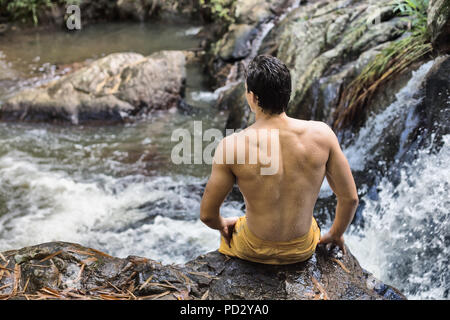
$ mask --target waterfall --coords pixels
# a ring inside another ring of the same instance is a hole
[[[450,170],[448,164],[450,153],[450,135],[443,136],[444,144],[438,153],[431,152],[433,146],[417,151],[417,158],[412,163],[400,165],[400,182],[395,184],[386,177],[381,177],[381,183],[376,187],[379,191],[376,200],[367,194],[360,199],[364,205],[362,213],[364,220],[364,226],[352,226],[346,236],[348,246],[364,267],[382,280],[397,287],[411,299],[447,298],[450,285],[449,261],[450,255],[450,226],[449,213],[450,201],[448,195],[450,180]],[[393,119],[405,117],[405,126],[400,138],[400,153],[403,148],[403,142],[416,122],[413,115],[415,108],[422,99],[418,94],[427,73],[433,65],[432,60],[415,71],[406,86],[397,93],[395,101],[379,114],[371,116],[350,145],[343,149],[353,170],[364,170],[365,164],[376,156],[383,143],[383,132],[393,123]],[[324,192],[330,188],[324,185]],[[361,189],[366,186],[357,186]]]
[[[353,254],[357,257],[361,265],[382,280],[395,286],[411,299],[437,299],[448,298],[450,283],[449,261],[450,255],[450,216],[449,212],[450,202],[448,195],[450,184],[450,169],[448,165],[448,160],[450,156],[450,134],[444,137],[444,144],[437,154],[430,153],[429,148],[418,151],[418,157],[413,163],[405,166],[401,171],[400,183],[395,187],[387,178],[382,180],[379,186],[379,200],[373,200],[366,196],[362,198],[366,205],[363,213],[365,224],[363,229],[353,227],[347,239],[348,245]]]

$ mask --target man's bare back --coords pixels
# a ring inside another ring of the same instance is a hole
[[[343,235],[352,220],[358,204],[358,195],[352,174],[347,160],[340,147],[337,136],[325,122],[300,120],[288,117],[285,112],[290,94],[290,75],[285,65],[276,58],[268,56],[259,56],[252,61],[247,72],[246,97],[251,109],[255,114],[255,123],[247,129],[229,136],[222,140],[216,149],[211,175],[204,192],[200,210],[200,219],[211,228],[219,230],[226,241],[230,243],[234,226],[238,218],[224,218],[220,216],[220,206],[236,182],[245,198],[247,227],[259,239],[275,242],[292,240],[307,234],[312,225],[314,207],[325,176],[337,199],[336,216],[329,232],[320,237],[320,243],[337,245],[345,252]],[[270,134],[262,135],[263,132],[277,132],[276,138]]]
[[[256,165],[248,164],[234,164],[230,166],[245,200],[247,221],[249,229],[261,239],[273,241],[288,241],[306,234],[310,228],[313,215],[313,210],[325,175],[327,162],[329,157],[331,142],[327,141],[326,125],[321,122],[297,120],[286,116],[282,117],[270,118],[265,121],[259,122],[234,135],[244,135],[250,130],[271,129],[278,129],[279,143],[279,160],[278,171],[271,175],[261,175],[260,171],[261,167],[268,167],[259,161]],[[260,144],[247,142],[246,153],[260,154]],[[236,143],[236,148],[244,147]],[[226,139],[232,139],[235,137],[231,136]],[[273,159],[275,155],[269,155]],[[269,140],[269,144],[274,142]]]

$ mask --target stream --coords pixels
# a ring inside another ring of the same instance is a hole
[[[210,128],[224,129],[226,114],[214,108],[216,96],[208,87],[200,65],[190,64],[187,69],[186,102],[194,107],[190,115],[176,111],[156,113],[147,119],[131,124],[112,126],[65,126],[38,124],[0,123],[0,251],[52,241],[68,241],[99,249],[118,257],[133,255],[145,256],[165,263],[183,263],[203,253],[217,249],[219,242],[219,233],[204,226],[198,218],[202,188],[210,172],[209,165],[174,165],[170,159],[172,147],[171,136],[173,130],[183,127],[193,132],[193,120],[202,120],[203,130]],[[349,248],[364,267],[382,280],[399,288],[410,298],[426,299],[448,298],[450,243],[448,184],[450,173],[446,161],[450,154],[450,137],[446,136],[444,145],[437,154],[420,149],[416,162],[403,167],[400,184],[394,186],[388,179],[382,178],[377,197],[364,195],[364,226],[352,226],[346,237]],[[200,29],[194,25],[161,25],[153,23],[109,23],[86,28],[75,34],[56,31],[44,34],[34,33],[7,35],[0,39],[0,56],[14,72],[14,77],[0,78],[0,99],[22,88],[44,83],[65,73],[63,65],[92,60],[113,52],[132,51],[147,55],[162,49],[180,50],[198,47],[199,39],[194,36]],[[383,112],[373,117],[344,151],[353,170],[361,169],[371,156],[368,152],[381,135],[386,118],[414,107],[421,97],[411,96],[432,65],[430,61],[417,70],[409,82],[397,95],[397,100]],[[221,211],[224,216],[244,215],[241,202],[228,200]],[[326,197],[332,193],[325,179],[320,196]]]

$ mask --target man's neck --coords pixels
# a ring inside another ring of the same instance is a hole
[[[288,119],[288,117],[285,112],[283,112],[280,114],[268,114],[258,110],[255,114],[255,123],[259,123],[274,122],[286,120]]]

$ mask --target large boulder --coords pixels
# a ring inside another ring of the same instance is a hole
[[[288,21],[281,25],[279,29],[273,31],[278,33],[278,47],[277,56],[288,65],[291,70],[293,85],[293,94],[289,109],[291,115],[304,119],[322,120],[330,123],[342,89],[391,41],[400,37],[408,27],[405,21],[394,16],[393,9],[390,1],[379,1],[375,4],[371,4],[367,1],[354,2],[344,1],[318,1],[297,9],[288,17]]]
[[[334,114],[343,90],[380,52],[405,33],[408,28],[408,22],[404,19],[396,16],[391,0],[376,1],[345,1],[319,0],[317,1],[303,2],[299,7],[289,12],[283,19],[276,21],[276,25],[265,38],[258,52],[262,54],[270,54],[275,55],[287,65],[291,71],[293,88],[292,97],[288,112],[292,116],[299,118],[325,121],[331,125],[334,120]],[[244,126],[248,125],[245,112],[233,112],[230,116],[242,115],[243,119],[230,121],[234,123],[241,122]]]
[[[408,135],[403,144],[397,157],[402,161],[411,161],[414,157],[414,149],[426,147],[431,145],[434,151],[439,151],[443,144],[443,136],[450,134],[450,55],[438,57],[424,79],[421,93],[423,97],[418,105],[414,108],[415,126],[409,130]]]
[[[183,52],[177,51],[162,51],[146,57],[135,53],[115,53],[95,61],[88,66],[41,87],[24,90],[7,99],[0,108],[0,120],[6,121],[17,120],[25,121],[68,122],[76,124],[90,122],[122,122],[133,116],[145,114],[153,110],[162,110],[178,106],[182,99],[186,74],[185,69],[185,56]]]
[[[434,47],[438,52],[443,53],[450,53],[450,0],[430,0],[428,10],[428,15],[427,19],[428,29]]]
[[[273,16],[275,11],[276,12],[284,5],[289,5],[291,1],[281,0],[235,0],[234,5],[234,16],[237,23],[248,23],[253,24],[261,22],[266,20]]]
[[[201,256],[183,265],[163,265],[151,259],[133,256],[123,259],[110,256],[105,253],[73,243],[52,242],[25,248],[3,252],[0,256],[2,267],[0,271],[0,297],[8,299],[151,299],[287,299],[291,300],[308,299],[406,299],[399,291],[379,281],[362,268],[350,252],[343,256],[337,251],[328,251],[320,246],[313,257],[306,262],[283,266],[262,265],[224,256],[216,251]]]
[[[218,52],[218,56],[224,61],[230,62],[245,58],[250,53],[251,49],[250,44],[257,34],[256,30],[253,26],[245,24],[234,24],[230,26],[229,30],[225,36],[217,43]]]

